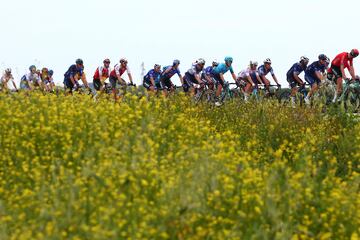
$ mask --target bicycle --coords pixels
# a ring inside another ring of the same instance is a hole
[[[340,97],[340,101],[343,102],[345,110],[348,111],[355,113],[359,111],[360,105],[360,79],[347,79],[343,85],[343,92],[341,96]]]

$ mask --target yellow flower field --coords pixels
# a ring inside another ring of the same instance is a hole
[[[237,101],[231,102],[220,108],[214,108],[208,105],[195,105],[184,95],[163,99],[147,99],[129,95],[124,102],[116,103],[106,100],[95,102],[88,96],[76,95],[67,97],[32,93],[30,97],[22,94],[0,94],[0,239],[270,239],[360,239],[360,124],[355,117],[343,113],[338,109],[329,109],[326,113],[316,108],[300,108],[294,109],[271,102],[245,104]]]

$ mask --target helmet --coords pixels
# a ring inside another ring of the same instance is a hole
[[[29,69],[31,72],[34,68],[36,71],[36,66],[35,65],[31,65],[29,68]]]
[[[121,58],[120,61],[120,63],[128,63],[128,60],[125,58]]]
[[[180,64],[180,60],[175,59],[173,62],[173,66]]]
[[[83,65],[83,60],[79,58],[79,59],[76,60],[76,64],[81,65]]]
[[[359,50],[357,49],[352,49],[350,53],[351,56],[355,58],[356,57],[359,55]]]
[[[225,57],[224,61],[227,62],[231,62],[232,63],[233,62],[233,58],[229,56],[228,56],[226,57]]]
[[[104,59],[103,63],[106,64],[104,63],[109,63],[110,65],[110,59],[106,58],[107,59]]]
[[[303,56],[300,58],[300,62],[309,62],[309,58],[305,57],[307,56]]]
[[[49,70],[48,72],[49,76],[51,76],[55,73],[54,72],[53,70]]]
[[[256,61],[250,61],[250,65],[253,66],[258,66],[258,62]]]
[[[323,60],[326,61],[327,60],[327,56],[324,54],[320,54],[318,57],[319,60]]]
[[[44,67],[41,71],[44,72],[48,72],[48,69]]]
[[[330,58],[326,57],[326,61],[325,59],[326,63],[326,64],[330,64]]]
[[[268,63],[266,64],[271,64],[272,62],[270,58],[268,58],[264,60],[263,63],[265,64]]]
[[[199,58],[196,62],[198,64],[205,65],[205,60],[203,58]]]
[[[214,59],[212,63],[212,65],[217,66],[219,65],[217,64],[219,64],[217,59]]]
[[[11,74],[12,71],[11,68],[7,68],[6,70],[5,68],[5,73],[7,74]]]
[[[159,68],[161,68],[161,65],[159,64],[155,64],[154,67],[154,69]]]

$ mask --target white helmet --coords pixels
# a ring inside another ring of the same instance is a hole
[[[305,57],[307,56],[303,56],[300,58],[300,62],[309,62],[309,58]]]
[[[121,58],[120,61],[120,63],[127,63],[129,61],[125,58]]]
[[[219,65],[219,63],[217,59],[214,59],[212,63],[212,65],[217,66]]]
[[[265,59],[263,63],[266,64],[266,63],[271,64],[272,63],[270,58],[266,58],[268,59]]]
[[[258,62],[256,61],[250,61],[250,66],[258,66]]]
[[[205,64],[205,60],[203,58],[199,58],[196,62],[198,64],[200,64],[204,65]]]
[[[11,68],[7,68],[6,70],[5,68],[5,73],[7,74],[11,74],[12,71]]]

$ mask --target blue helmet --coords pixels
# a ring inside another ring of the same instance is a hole
[[[233,58],[229,56],[228,56],[226,57],[225,57],[224,61],[227,62],[231,62],[232,63],[233,62]]]
[[[48,73],[51,77],[54,73],[54,71],[53,70],[49,70]]]
[[[177,60],[177,59],[173,61],[173,66],[180,64],[180,60]]]
[[[323,60],[326,61],[327,60],[327,56],[324,54],[320,54],[318,57],[319,60]]]
[[[36,66],[35,65],[31,65],[29,68],[29,69],[31,72],[33,68],[34,69],[36,70]]]

